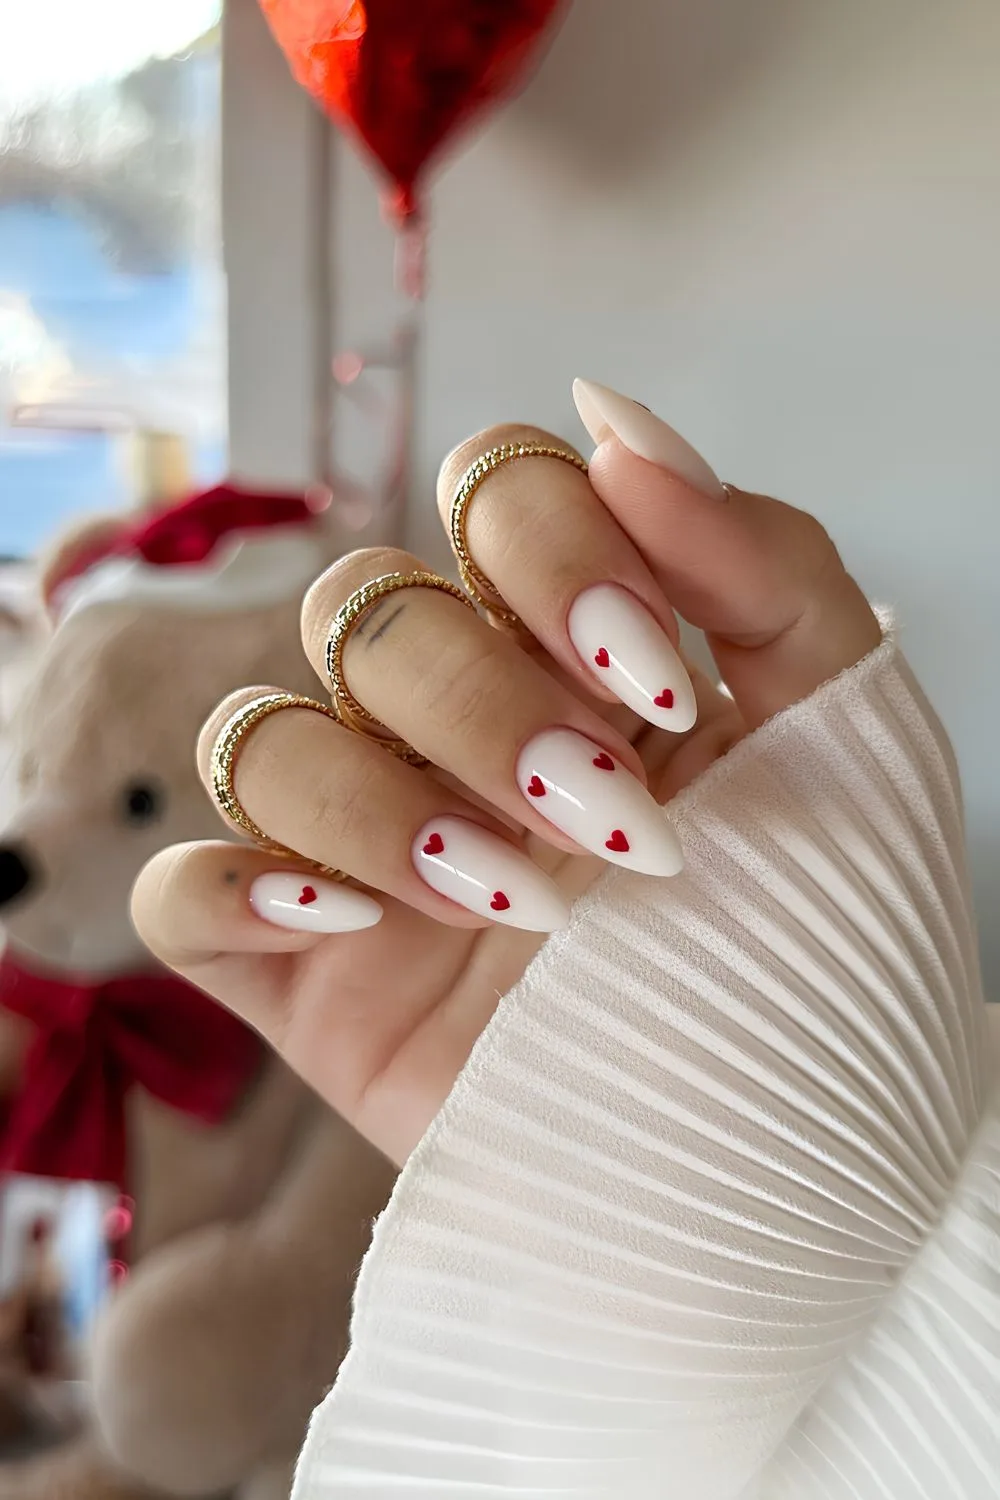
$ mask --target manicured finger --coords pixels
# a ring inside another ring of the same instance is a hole
[[[453,596],[433,588],[408,586],[386,596],[349,631],[342,662],[350,690],[369,713],[488,803],[550,841],[554,830],[577,845],[624,867],[660,875],[675,874],[681,865],[680,847],[669,823],[645,787],[641,762],[628,742],[509,638],[494,630]],[[310,590],[303,608],[303,642],[316,671],[325,678],[327,641],[336,614],[356,590],[380,575],[410,573],[422,567],[416,559],[390,549],[376,549],[342,558]]]
[[[322,934],[281,927],[254,912],[253,886],[274,872],[274,855],[248,846],[214,842],[176,846],[159,852],[140,874],[133,893],[133,919],[140,935],[154,956],[252,1025],[316,1091],[390,1157],[401,1164],[435,1114],[496,1005],[497,989],[487,984],[457,982],[485,933],[440,925],[392,897],[382,899],[383,920],[368,928]],[[538,941],[528,935],[507,933],[505,944],[518,945]],[[316,884],[311,873],[303,869],[303,884]]]
[[[140,936],[155,958],[233,1010],[287,1055],[286,1043],[296,1020],[288,1005],[298,967],[323,945],[335,944],[335,953],[324,952],[323,965],[348,970],[374,964],[386,944],[380,933],[383,905],[366,894],[329,882],[318,883],[315,874],[258,849],[221,841],[177,845],[160,851],[141,871],[132,893],[132,919]],[[297,926],[291,908],[298,905],[297,894],[316,892],[317,901],[301,909],[323,908],[322,926]],[[300,1056],[288,1056],[289,1063],[319,1085],[325,1062],[317,1057],[312,1072]],[[394,917],[402,908],[390,902]]]
[[[656,727],[682,733],[691,728],[696,714],[695,694],[677,650],[678,627],[666,596],[635,546],[596,495],[583,471],[557,458],[533,455],[501,463],[479,481],[465,514],[465,540],[476,565],[495,586],[497,598],[513,610],[547,651],[591,692],[619,700]],[[495,427],[468,440],[447,456],[438,479],[438,506],[445,529],[450,531],[453,507],[470,464],[503,445],[534,444],[565,449],[562,441],[536,428],[520,425]]]
[[[369,894],[318,875],[304,864],[300,867],[263,850],[220,841],[178,845],[158,853],[142,872],[133,891],[133,917],[144,941],[171,967],[193,966],[219,953],[281,954],[306,950],[322,936],[359,931],[376,926],[384,914],[381,904]]]
[[[290,706],[273,712],[243,733],[234,765],[233,786],[242,809],[269,838],[321,866],[336,869],[449,925],[481,925],[484,920],[534,931],[550,931],[567,924],[569,907],[555,885],[516,844],[509,830],[440,782],[401,762],[379,746],[310,709]],[[272,919],[308,927],[315,907],[339,911],[349,897],[340,883],[308,881],[314,902],[290,881],[280,882],[276,874],[255,890],[256,910]],[[207,789],[212,793],[211,758],[217,738],[239,708],[270,690],[250,687],[228,697],[209,719],[199,739],[198,765]]]
[[[829,536],[812,516],[772,499],[723,487],[705,461],[669,426],[637,403],[592,382],[576,381],[574,392],[580,415],[598,446],[589,466],[592,487],[641,553],[651,572],[680,614],[705,632],[722,675],[750,727],[811,693],[817,686],[858,661],[880,642],[880,626],[860,588],[846,571]]]

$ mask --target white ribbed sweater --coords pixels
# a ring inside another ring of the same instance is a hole
[[[403,1171],[359,1279],[351,1351],[335,1388],[314,1417],[297,1476],[295,1500],[482,1500],[505,1495],[530,1500],[983,1500],[1000,1495],[1000,1078],[980,988],[955,766],[949,744],[890,638],[870,658],[752,735],[671,804],[688,859],[684,875],[667,883],[612,870],[577,904],[571,928],[550,940],[499,1008],[441,1113]]]

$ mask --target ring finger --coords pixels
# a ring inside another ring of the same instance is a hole
[[[495,631],[451,595],[433,588],[408,586],[388,595],[354,624],[343,644],[342,667],[351,694],[370,714],[493,807],[558,847],[584,849],[633,870],[660,875],[675,874],[682,864],[678,842],[663,812],[646,789],[641,761],[629,742],[504,634]],[[303,642],[315,670],[325,678],[328,641],[337,614],[367,583],[385,574],[409,575],[421,567],[410,555],[386,548],[354,553],[334,565],[309,591],[303,609]]]
[[[534,931],[549,931],[565,925],[569,910],[557,887],[516,844],[508,830],[453,791],[309,707],[286,706],[257,722],[241,737],[232,775],[232,789],[240,809],[268,839],[321,867],[334,868],[437,919],[452,925],[478,925],[468,915]],[[325,907],[335,920],[344,902],[335,883],[310,877],[307,871],[276,872],[258,913],[284,926],[331,931],[318,925]],[[198,766],[208,791],[218,800],[213,778],[213,748],[235,716],[270,690],[251,688],[235,693],[221,703],[203,729],[198,746]],[[299,910],[303,884],[312,898]],[[356,906],[356,892],[344,894]]]

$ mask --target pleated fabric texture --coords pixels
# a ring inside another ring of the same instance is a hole
[[[986,1500],[999,1494],[1000,1120],[969,898],[957,776],[950,745],[889,637],[867,660],[757,731],[670,806],[688,858],[684,875],[666,882],[610,870],[577,905],[570,930],[552,938],[500,1006],[440,1115],[403,1171],[359,1279],[351,1350],[336,1386],[314,1417],[296,1478],[295,1500],[585,1497],[589,1500],[841,1500]]]

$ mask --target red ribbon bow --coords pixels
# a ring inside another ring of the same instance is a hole
[[[220,543],[234,534],[312,523],[322,506],[320,497],[247,491],[226,483],[153,514],[122,525],[110,538],[75,553],[57,578],[49,581],[50,594],[102,562],[115,557],[139,557],[152,566],[169,567],[207,562]]]
[[[38,1030],[25,1061],[20,1088],[0,1126],[0,1169],[62,1179],[97,1181],[126,1186],[126,1098],[136,1084],[164,1103],[207,1124],[217,1123],[233,1110],[261,1064],[262,1042],[239,1020],[195,987],[166,973],[137,974],[89,984],[68,982],[28,971],[7,954],[0,963],[0,1006],[31,1021]]]

